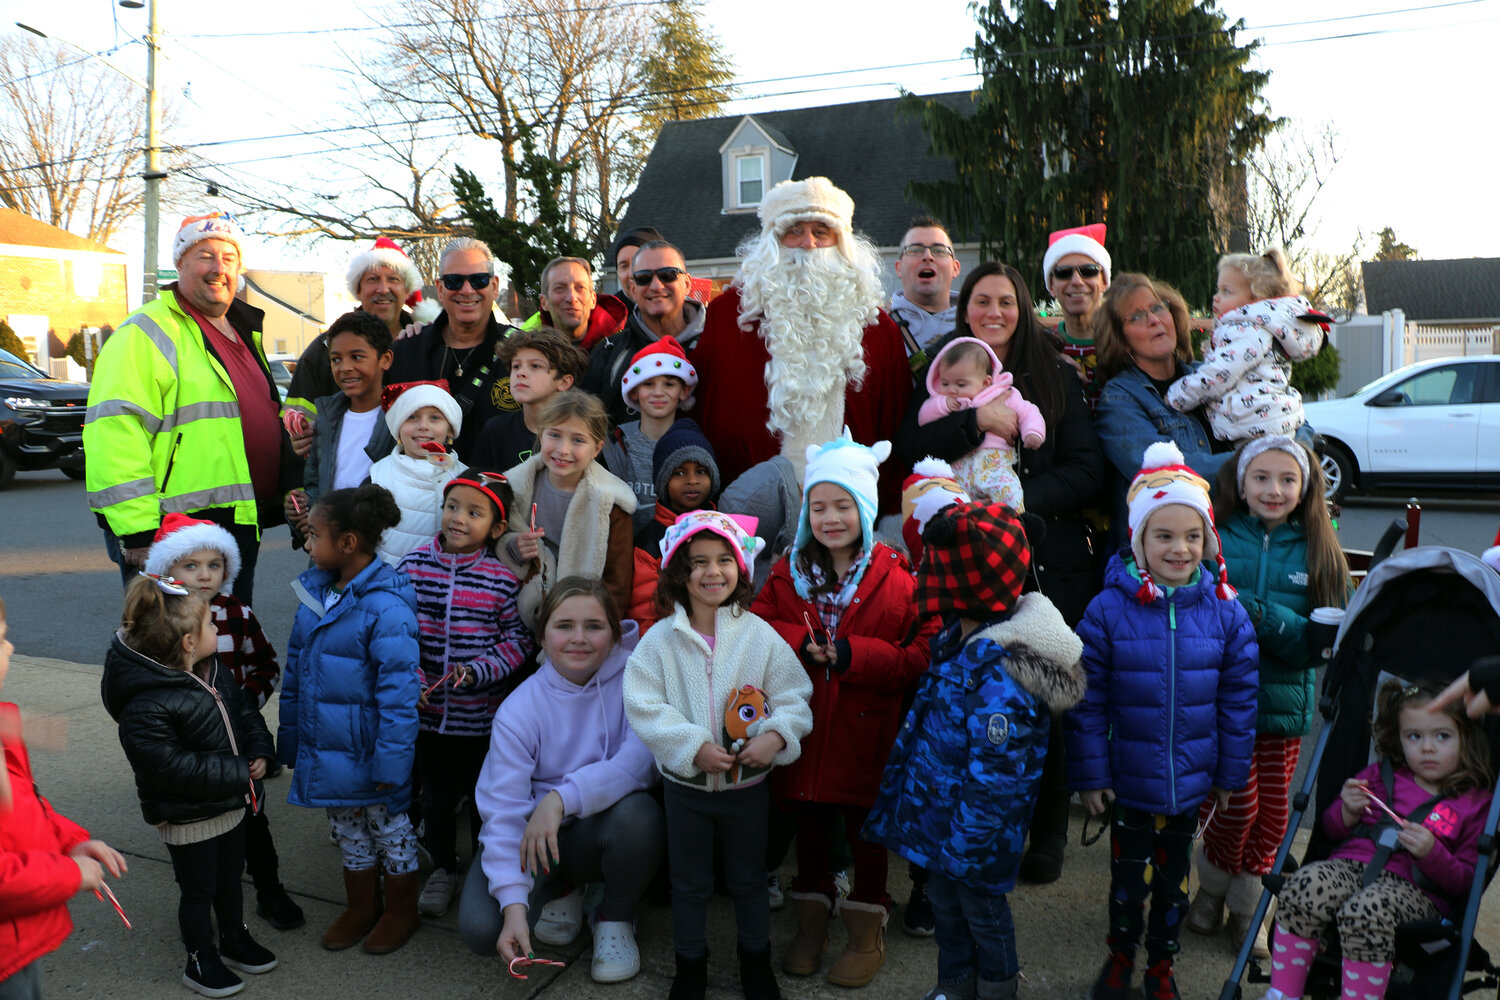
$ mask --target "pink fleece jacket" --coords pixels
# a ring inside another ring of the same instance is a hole
[[[1045,421],[1037,407],[1013,388],[1013,376],[1006,371],[990,347],[978,338],[959,337],[946,344],[929,366],[926,381],[928,397],[919,407],[918,420],[920,425],[930,424],[951,412],[979,407],[1000,398],[1017,414],[1019,434],[1022,444],[1028,448],[1040,447],[1046,436]],[[988,354],[992,368],[992,384],[972,397],[948,397],[939,392],[940,372],[944,356],[957,344],[977,344]],[[1014,449],[1012,443],[991,432],[986,432],[980,448]]]
[[[520,868],[520,842],[530,816],[541,799],[555,788],[564,803],[564,823],[604,811],[631,792],[648,788],[657,778],[654,759],[626,721],[622,691],[625,664],[640,638],[634,621],[622,621],[623,636],[592,679],[580,687],[563,678],[544,657],[537,671],[503,701],[494,719],[490,748],[475,791],[475,802],[483,822],[480,838],[483,868],[491,894],[503,908],[512,903],[527,903],[533,879]]]
[[[1414,867],[1441,889],[1441,894],[1423,889],[1444,916],[1449,914],[1455,902],[1464,899],[1472,883],[1478,854],[1477,839],[1481,833],[1491,798],[1490,791],[1476,787],[1456,797],[1440,799],[1422,822],[1434,835],[1434,845],[1427,855],[1419,860],[1399,847],[1392,853],[1385,870],[1412,882]],[[1371,837],[1351,836],[1351,829],[1343,824],[1341,800],[1335,800],[1321,817],[1325,833],[1338,844],[1330,856],[1369,863],[1378,847]],[[1410,770],[1403,766],[1394,768],[1394,800],[1388,803],[1403,818],[1433,796],[1416,783]],[[1378,761],[1355,776],[1366,781],[1374,795],[1386,797]],[[1359,822],[1370,830],[1384,814],[1372,806]]]

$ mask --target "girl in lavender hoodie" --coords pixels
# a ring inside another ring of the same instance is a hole
[[[584,885],[602,881],[604,897],[595,915],[592,977],[599,982],[622,982],[639,972],[640,960],[633,933],[633,913],[660,863],[666,839],[662,811],[647,790],[658,778],[653,758],[626,722],[622,693],[624,667],[639,638],[634,621],[621,622],[615,601],[600,579],[565,577],[550,590],[543,608],[542,665],[501,704],[493,725],[490,746],[474,795],[483,822],[478,861],[470,866],[460,905],[460,932],[471,949],[480,955],[497,951],[509,964],[527,959],[533,951],[531,937],[554,946],[569,945],[581,930]]]

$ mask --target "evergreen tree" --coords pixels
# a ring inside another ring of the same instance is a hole
[[[718,37],[701,22],[701,0],[669,0],[653,14],[653,53],[645,68],[641,114],[645,132],[653,138],[666,121],[698,119],[717,115],[735,92],[733,64],[723,55]]]
[[[519,130],[523,154],[519,163],[507,158],[506,163],[522,182],[521,214],[530,214],[531,221],[507,218],[486,193],[482,181],[461,166],[454,168],[453,191],[472,227],[474,236],[488,244],[497,258],[511,265],[513,288],[517,293],[537,300],[541,273],[548,261],[561,256],[592,258],[596,250],[572,232],[562,198],[567,178],[579,168],[576,163],[564,167],[536,150],[532,125]]]
[[[1230,24],[1210,0],[991,0],[975,6],[979,29],[971,51],[983,81],[970,114],[908,95],[906,108],[921,117],[934,153],[954,160],[956,179],[909,185],[909,192],[972,239],[978,239],[986,256],[1014,263],[1028,277],[1039,272],[1049,230],[1105,221],[1117,270],[1140,270],[1177,284],[1191,302],[1207,303],[1214,279],[1214,260],[1228,249],[1231,232],[1244,219],[1243,163],[1276,124],[1260,101],[1267,74],[1246,68],[1256,44],[1236,45],[1243,21]]]
[[[1379,261],[1406,260],[1413,260],[1418,259],[1418,250],[1398,240],[1392,227],[1386,226],[1378,234],[1378,247],[1373,259]]]

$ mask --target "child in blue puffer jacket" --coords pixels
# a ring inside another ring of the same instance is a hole
[[[1246,783],[1255,734],[1258,681],[1258,649],[1253,625],[1228,583],[1205,480],[1185,464],[1180,450],[1168,441],[1147,447],[1142,468],[1127,492],[1130,549],[1110,558],[1103,591],[1091,602],[1077,632],[1083,641],[1088,692],[1068,716],[1067,765],[1069,786],[1080,792],[1090,815],[1101,815],[1112,802],[1108,957],[1092,989],[1091,1000],[1127,1000],[1147,897],[1151,897],[1144,994],[1153,1000],[1178,998],[1172,967],[1187,901],[1187,885],[1199,806],[1212,794],[1219,809]],[[1205,556],[1216,561],[1217,579],[1202,566]]]
[[[1019,969],[1013,921],[1006,894],[1013,888],[1040,781],[1053,715],[1073,706],[1083,694],[1079,640],[1042,593],[1020,594],[1031,564],[1030,546],[1014,511],[1001,505],[959,502],[932,516],[924,529],[924,550],[915,598],[918,618],[941,614],[946,626],[933,641],[931,666],[920,677],[915,701],[898,734],[862,836],[885,844],[928,872],[927,893],[934,911],[939,983],[923,1000],[1014,1000]]]
[[[400,948],[419,927],[416,839],[409,816],[420,690],[419,650],[415,592],[407,576],[375,556],[381,534],[401,521],[401,512],[389,491],[368,483],[356,489],[336,489],[320,497],[310,512],[306,535],[314,566],[292,584],[300,603],[290,638],[281,698],[277,748],[279,760],[294,770],[288,801],[295,805],[325,808],[341,851],[348,906],[321,939],[325,949],[340,950],[365,940],[365,951],[380,954]],[[385,873],[385,903],[383,916],[378,885],[381,868]]]

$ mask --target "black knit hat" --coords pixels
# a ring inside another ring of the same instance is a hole
[[[617,236],[612,246],[609,261],[611,265],[617,260],[621,250],[626,247],[639,247],[649,242],[662,240],[663,238],[658,231],[651,227],[636,227],[621,233]]]
[[[717,497],[721,487],[720,474],[711,444],[695,420],[688,418],[678,418],[657,442],[653,454],[653,477],[657,498],[665,499],[667,484],[673,472],[686,461],[696,461],[709,470],[711,479],[710,498]]]

